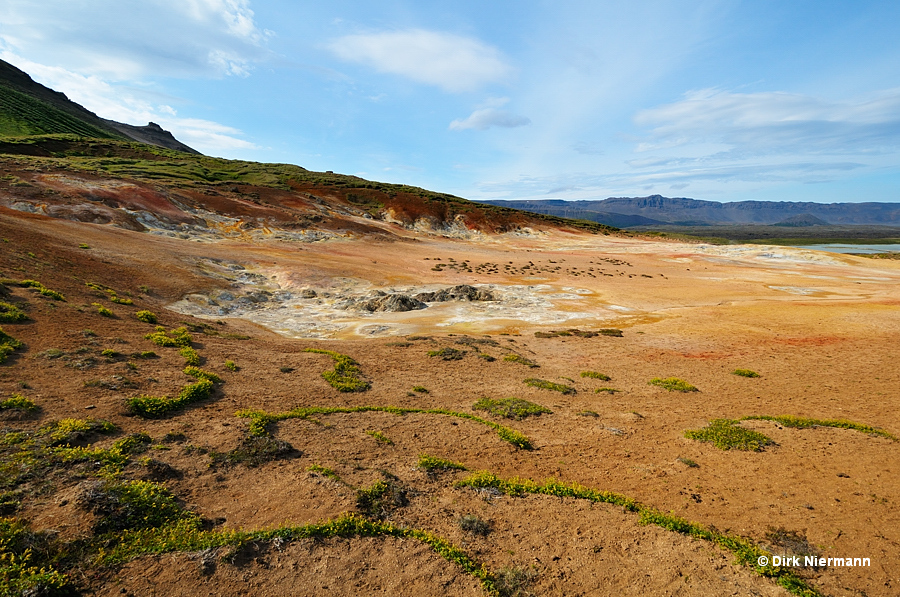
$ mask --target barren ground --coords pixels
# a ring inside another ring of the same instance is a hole
[[[217,529],[259,529],[320,522],[357,510],[356,490],[388,477],[406,490],[409,504],[387,513],[387,521],[446,537],[492,571],[517,568],[531,578],[525,589],[536,595],[787,595],[774,581],[735,563],[733,555],[710,543],[641,522],[620,506],[542,495],[511,496],[455,487],[465,470],[430,476],[415,467],[420,453],[440,457],[505,478],[551,479],[619,493],[701,525],[740,535],[783,554],[770,540],[776,528],[802,536],[822,557],[868,557],[872,566],[795,570],[823,595],[884,597],[900,593],[899,442],[849,429],[822,427],[795,429],[770,421],[743,422],[776,442],[761,452],[727,451],[683,436],[715,419],[781,414],[860,422],[899,435],[900,263],[772,247],[710,246],[561,232],[452,239],[392,227],[396,240],[340,237],[313,243],[267,242],[241,238],[202,243],[0,209],[0,273],[7,278],[34,279],[66,295],[67,302],[53,301],[27,288],[11,287],[13,302],[22,303],[31,320],[2,327],[26,345],[0,367],[0,397],[21,393],[42,407],[38,416],[3,423],[4,428],[30,430],[65,417],[105,419],[120,430],[94,444],[106,447],[124,434],[144,431],[154,439],[153,457],[178,470],[164,485]],[[86,595],[146,595],[483,594],[479,581],[413,538],[364,537],[253,544],[203,567],[197,552],[144,556],[118,567],[87,567],[77,581]],[[361,406],[443,409],[482,416],[526,434],[535,449],[517,449],[477,422],[438,414],[340,413],[274,423],[270,432],[297,450],[292,456],[255,466],[211,466],[209,453],[233,450],[247,436],[247,420],[234,415],[243,408],[285,413],[296,406]],[[143,339],[154,327],[134,319],[140,309],[155,311],[165,328],[207,323],[209,333],[192,333],[204,367],[225,379],[212,397],[160,420],[127,415],[123,399],[136,394],[175,395],[187,381],[178,351]],[[362,314],[333,308],[334,295],[459,285],[492,287],[513,306],[493,317],[486,303],[449,303],[411,312]],[[57,470],[23,498],[17,516],[68,541],[89,535],[93,520],[76,499],[86,477]],[[204,299],[225,291],[240,295],[262,289],[273,293],[315,290],[317,297],[282,305],[272,301],[219,315]],[[333,366],[328,356],[302,351],[312,346],[352,356],[372,389],[346,394],[333,389],[320,374]],[[471,410],[477,399],[515,396],[546,406],[553,413],[510,421]],[[621,328],[623,337],[534,336],[569,329]],[[700,391],[670,392],[647,383],[656,377],[681,377]],[[472,513],[493,527],[484,537],[461,530],[458,519]],[[99,283],[133,299],[134,305],[114,304],[84,283]],[[527,377],[573,386],[573,395],[528,386]],[[446,361],[427,353],[446,347],[467,351],[461,360]],[[129,479],[147,475],[136,459],[123,473]],[[312,464],[333,469],[342,482],[308,470]],[[155,349],[159,359],[133,360],[127,354]],[[503,359],[512,353],[535,361],[537,369]],[[609,382],[579,376],[587,370],[605,373]],[[752,379],[731,374],[738,367],[760,373]],[[114,319],[96,314],[96,302],[113,310]],[[161,443],[167,432],[184,434],[175,442]],[[392,443],[380,442],[366,431],[381,431]],[[237,281],[228,271],[258,274]],[[103,348],[124,356],[101,358]]]

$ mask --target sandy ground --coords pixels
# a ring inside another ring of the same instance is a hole
[[[784,589],[734,563],[730,553],[657,527],[642,526],[622,508],[543,496],[491,496],[452,487],[463,471],[430,478],[414,466],[423,452],[507,477],[552,478],[627,495],[693,521],[766,543],[766,534],[778,528],[802,534],[824,557],[869,557],[872,566],[799,571],[827,596],[896,595],[900,590],[899,443],[842,428],[791,429],[772,422],[744,422],[777,442],[762,452],[724,451],[682,436],[712,419],[784,414],[867,423],[900,436],[897,396],[900,319],[897,263],[775,247],[711,246],[557,232],[457,240],[407,233],[397,242],[339,239],[313,243],[243,242],[200,243],[7,211],[0,211],[0,272],[7,277],[38,279],[69,297],[67,303],[52,302],[26,289],[14,288],[14,299],[26,302],[32,321],[2,326],[28,346],[0,368],[0,395],[22,392],[44,408],[39,419],[6,424],[24,429],[67,416],[106,418],[128,433],[142,430],[157,438],[176,430],[187,439],[154,455],[182,473],[165,484],[187,504],[224,527],[251,529],[317,522],[355,509],[355,491],[390,473],[409,489],[409,505],[391,513],[390,520],[443,535],[495,570],[513,566],[533,571],[531,593],[575,595],[785,595]],[[268,546],[202,570],[196,554],[149,557],[83,579],[89,593],[100,595],[480,594],[478,583],[416,541],[370,538]],[[230,451],[246,435],[246,421],[233,415],[243,407],[279,412],[298,406],[385,405],[467,411],[481,397],[522,397],[552,409],[553,413],[518,421],[498,420],[532,438],[535,450],[516,450],[483,425],[439,415],[368,413],[323,415],[321,426],[297,419],[280,422],[273,433],[299,450],[300,456],[254,467],[211,468],[203,450]],[[137,309],[153,309],[170,328],[184,321],[210,324],[220,335],[194,334],[205,366],[227,380],[215,397],[167,419],[148,421],[124,415],[123,398],[136,393],[174,393],[185,383],[178,354],[142,339],[151,327],[132,318]],[[445,304],[407,313],[363,314],[333,309],[331,295],[452,286],[458,283],[492,288],[509,300],[502,318],[487,316],[485,304]],[[72,539],[88,531],[91,519],[74,504],[79,480],[62,478],[45,493],[24,503],[20,516]],[[338,393],[321,378],[331,360],[301,351],[310,346],[352,355],[373,387],[365,393]],[[225,291],[241,296],[258,291],[297,293],[313,288],[322,302],[275,302],[216,316],[202,300]],[[624,337],[534,337],[535,330],[621,328]],[[127,368],[125,359],[101,359],[95,354],[105,347],[125,353],[156,349],[162,357]],[[134,306],[112,305],[84,285],[88,280],[134,295]],[[464,533],[456,522],[462,514],[476,514],[494,527],[486,538]],[[673,375],[698,386],[697,393],[670,393],[647,381]],[[522,381],[531,376],[576,387],[573,396],[527,386]],[[442,361],[426,354],[446,346],[469,351],[460,361]],[[126,376],[138,387],[113,390],[84,383]],[[343,485],[306,470],[313,463],[336,470]],[[461,336],[491,341],[477,347],[497,360],[481,360]],[[538,369],[502,360],[511,352],[533,359]],[[101,318],[90,305],[100,300],[118,316]],[[762,377],[750,380],[729,373],[736,368],[755,369]],[[602,371],[610,382],[581,378],[584,370]],[[394,444],[380,444],[365,431],[381,430]],[[66,352],[65,360],[40,356],[51,347]],[[187,296],[200,320],[183,313]],[[72,365],[89,356],[96,362],[83,369]],[[226,358],[241,366],[235,373],[222,367]],[[412,333],[429,339],[403,340]]]

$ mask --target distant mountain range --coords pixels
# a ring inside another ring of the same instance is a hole
[[[746,201],[725,203],[684,198],[669,198],[658,195],[632,198],[625,197],[591,201],[539,200],[504,201],[499,200],[483,201],[489,204],[555,216],[583,219],[621,228],[645,226],[709,226],[734,224],[773,225],[789,227],[804,227],[834,225],[871,225],[900,226],[900,203],[833,203]]]
[[[135,126],[101,118],[94,113],[67,98],[65,94],[55,91],[36,82],[26,73],[4,61],[0,60],[0,135],[20,136],[50,134],[73,134],[86,137],[134,141],[194,154],[200,153],[180,142],[169,132],[152,122],[145,126]]]

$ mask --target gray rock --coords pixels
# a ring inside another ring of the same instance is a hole
[[[467,301],[492,301],[497,300],[490,291],[476,288],[470,285],[459,285],[435,292],[418,293],[414,298],[419,301],[428,302]]]

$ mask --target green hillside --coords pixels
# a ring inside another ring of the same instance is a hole
[[[15,90],[5,85],[0,84],[0,136],[21,136],[47,134],[73,134],[85,137],[112,139],[123,139],[123,137],[114,135],[109,132],[102,130],[43,101]]]

